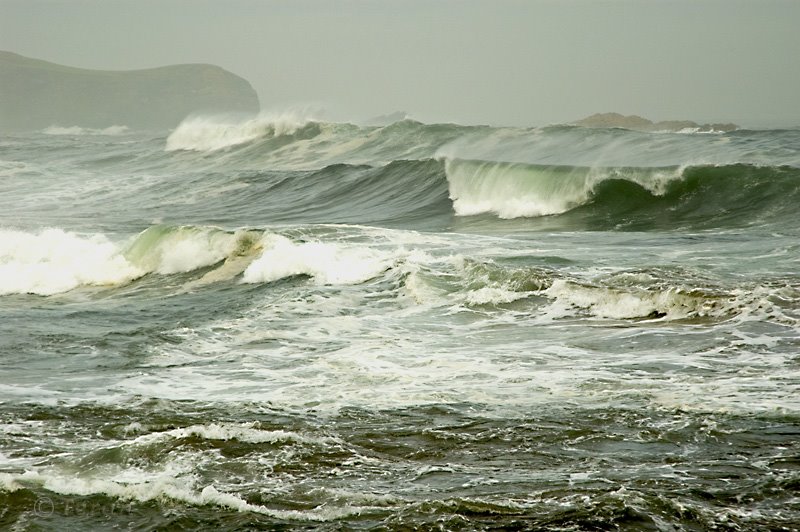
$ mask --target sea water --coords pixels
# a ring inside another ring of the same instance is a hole
[[[245,119],[194,117],[168,133],[62,127],[0,138],[0,528],[98,530],[311,528],[316,529],[798,530],[800,508],[800,130],[641,132],[561,126],[506,128],[400,121],[384,126],[330,123],[288,114]]]

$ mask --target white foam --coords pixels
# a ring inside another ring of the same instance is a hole
[[[514,291],[499,287],[488,287],[488,286],[476,290],[472,290],[466,293],[465,299],[468,305],[481,305],[509,303],[527,297],[530,293],[524,292]]]
[[[691,316],[702,316],[718,311],[713,302],[689,295],[673,289],[658,291],[634,290],[621,290],[605,287],[599,287],[583,285],[562,279],[558,279],[543,293],[554,300],[549,312],[552,317],[563,317],[575,314],[575,309],[583,310],[598,317],[616,319],[644,318],[653,315],[662,316],[666,319],[682,319]]]
[[[582,176],[560,175],[555,179],[544,171],[536,172],[530,166],[484,162],[459,161],[447,159],[445,164],[450,194],[456,215],[465,216],[491,212],[502,218],[533,217],[561,213],[588,201],[590,188]]]
[[[219,424],[213,423],[206,425],[196,425],[143,435],[130,442],[132,444],[148,444],[167,439],[178,439],[192,437],[196,437],[208,440],[236,440],[248,443],[270,443],[291,442],[320,445],[335,444],[337,440],[333,438],[309,436],[294,432],[279,430],[265,430],[254,428],[255,423],[231,424]]]
[[[243,282],[250,283],[270,282],[296,275],[309,275],[319,284],[359,284],[379,275],[391,266],[391,258],[387,255],[368,248],[336,243],[310,242],[296,243],[281,235],[266,235],[262,242],[264,251],[260,257],[251,263],[243,273]]]
[[[357,515],[373,508],[347,505],[336,507],[321,505],[309,510],[275,510],[262,505],[249,503],[239,495],[218,490],[214,485],[208,485],[200,489],[193,489],[196,482],[193,477],[171,471],[167,471],[156,474],[132,471],[117,478],[82,478],[32,470],[21,474],[0,474],[0,489],[7,491],[15,491],[33,484],[55,493],[81,496],[102,495],[126,501],[148,502],[165,498],[197,506],[211,505],[243,512],[257,513],[281,519],[320,522],[330,521],[353,515]]]
[[[17,482],[18,475],[11,474],[7,473],[0,473],[0,490],[8,492],[13,492],[23,488],[24,487]]]
[[[253,118],[238,120],[222,116],[195,116],[185,119],[168,137],[166,143],[166,151],[186,150],[193,151],[215,151],[250,142],[259,138],[283,136],[292,134],[313,120],[309,110],[298,109],[285,111],[281,113],[263,113]]]
[[[405,294],[409,296],[418,304],[422,304],[431,303],[442,300],[446,296],[446,292],[434,287],[423,279],[420,273],[416,271],[412,271],[407,276],[404,282]]]
[[[191,227],[165,228],[154,226],[133,238],[127,245],[113,242],[103,234],[80,235],[56,227],[34,232],[0,229],[0,294],[25,294],[49,295],[65,292],[80,286],[91,285],[95,286],[124,284],[148,273],[155,273],[164,275],[192,271],[231,258],[231,264],[224,264],[216,275],[209,275],[205,282],[227,279],[240,273],[259,247],[257,243],[260,233],[245,231],[230,233],[213,228]]]
[[[136,238],[148,240],[141,252],[135,253],[127,252],[133,262],[148,271],[164,274],[170,274],[190,271],[217,263],[234,252],[237,242],[237,236],[220,230],[191,227],[178,227],[158,234],[154,242],[150,243],[146,231]],[[150,230],[158,230],[157,226]]]
[[[276,235],[262,237],[263,252],[253,247],[261,262],[250,270],[251,283],[303,273],[322,285],[309,290],[309,282],[289,283],[252,293],[253,301],[241,310],[209,322],[170,332],[181,341],[155,343],[136,371],[125,372],[100,387],[81,386],[80,398],[116,402],[136,395],[179,400],[268,403],[276,407],[328,414],[345,407],[390,409],[451,402],[482,404],[488,415],[508,415],[566,401],[594,406],[624,403],[684,408],[798,412],[800,405],[784,383],[796,381],[790,343],[797,335],[796,286],[743,287],[740,293],[712,289],[683,289],[675,283],[692,277],[617,269],[613,252],[594,268],[568,266],[551,272],[557,279],[550,284],[549,272],[518,266],[529,261],[491,261],[500,257],[582,257],[586,235],[542,235],[534,251],[511,239],[454,234],[446,240],[435,235],[330,225],[293,229],[291,234],[314,234],[325,242],[292,240]],[[257,442],[275,442],[290,449],[302,438],[319,436],[259,430],[256,425],[203,424],[147,435],[152,427],[130,426],[127,431],[141,443],[172,438],[234,439]],[[334,272],[359,264],[342,259],[350,253],[376,260],[378,280],[342,288],[333,282],[364,279],[370,272],[344,279]],[[41,401],[48,389],[63,390],[55,378],[46,380],[41,390],[19,390],[26,400]],[[512,309],[466,308],[472,305],[500,303],[526,297]],[[51,392],[50,400],[76,400],[75,392]],[[697,353],[695,347],[714,344],[717,353]],[[598,323],[598,319],[635,320],[627,323]],[[526,277],[546,277],[540,285]],[[632,245],[628,236],[617,242]],[[688,318],[692,323],[669,323]]]
[[[0,294],[26,293],[48,295],[64,292],[82,285],[112,285],[127,282],[146,273],[128,262],[120,253],[119,247],[100,234],[84,236],[54,228],[35,233],[0,229]]]
[[[144,432],[145,428],[141,423],[137,422],[133,422],[122,428],[123,433],[127,435],[128,434]]]

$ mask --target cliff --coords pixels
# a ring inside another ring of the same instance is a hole
[[[90,70],[69,67],[21,56],[14,53],[0,51],[0,132],[20,131],[41,129],[53,125],[104,128],[114,125],[123,125],[136,129],[166,129],[174,127],[188,115],[193,113],[236,112],[257,113],[259,109],[258,95],[246,80],[219,67],[206,64],[183,64],[141,70],[119,71]]]
[[[636,115],[625,116],[618,113],[598,113],[574,122],[574,125],[599,128],[621,128],[642,131],[676,131],[687,130],[710,131],[732,131],[739,128],[736,124],[728,123],[700,124],[687,120],[675,120],[655,122]]]

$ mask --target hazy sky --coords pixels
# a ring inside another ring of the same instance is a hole
[[[516,125],[536,125],[573,120],[595,112],[616,111],[655,119],[693,119],[699,121],[732,121],[745,125],[800,125],[800,0],[550,0],[395,0],[391,1],[249,0],[0,0],[0,49],[72,66],[106,69],[141,68],[188,62],[215,63],[248,79],[260,95],[263,109],[276,110],[293,105],[321,105],[333,119],[359,119],[403,109],[419,120]]]

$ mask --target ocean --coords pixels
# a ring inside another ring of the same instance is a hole
[[[193,117],[169,132],[59,127],[0,138],[0,528],[11,530],[313,529],[318,530],[800,530],[800,130],[642,132],[557,125],[521,128],[422,123],[407,119],[375,126],[325,122],[287,113],[248,119]]]

